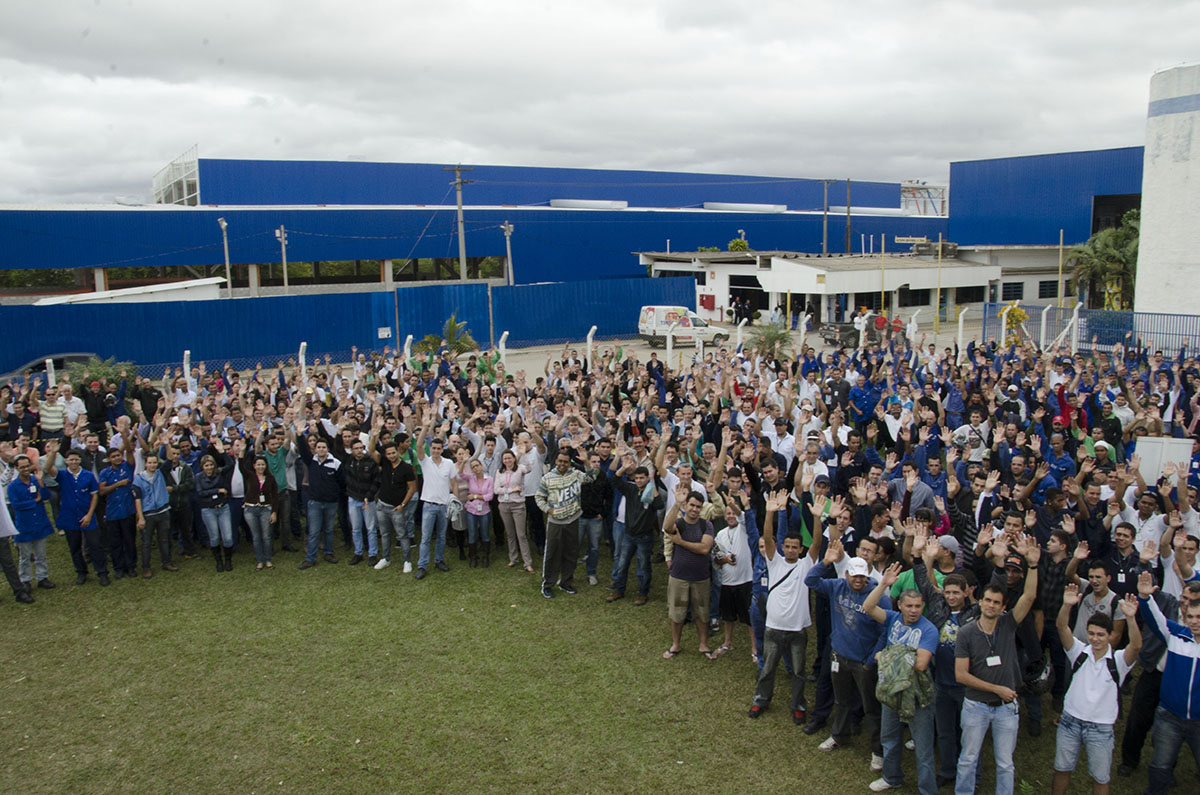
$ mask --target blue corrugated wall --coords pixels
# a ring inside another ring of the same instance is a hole
[[[1141,194],[1143,146],[1115,149],[950,163],[951,178],[949,239],[961,245],[1057,245],[1062,228],[1067,246],[1086,241],[1091,232],[1093,198],[1098,195]]]
[[[819,210],[825,205],[821,180],[780,177],[680,172],[476,165],[462,175],[472,183],[464,187],[464,200],[471,205],[539,205],[554,199],[623,200],[637,207],[688,207],[711,201],[786,205],[792,210]],[[361,162],[200,159],[199,164],[201,200],[204,204],[263,205],[453,204],[452,173],[435,164]],[[897,209],[900,205],[900,184],[895,182],[851,181],[851,196],[856,206]],[[844,205],[845,182],[830,186],[830,202],[835,205]]]
[[[496,335],[509,330],[509,345],[537,345],[585,338],[592,325],[598,325],[597,337],[632,336],[637,333],[638,311],[642,305],[681,305],[695,309],[695,279],[691,277],[627,279],[493,288],[493,305],[496,321]]]
[[[288,231],[288,257],[291,262],[457,256],[455,211],[402,210],[171,208],[57,211],[0,210],[0,269],[224,264],[218,216],[227,220],[231,263],[238,264],[279,262],[281,253],[273,231],[283,224]],[[500,226],[506,220],[515,225],[512,241],[515,283],[531,283],[638,277],[646,274],[633,252],[665,250],[694,250],[700,246],[725,247],[741,228],[757,250],[821,251],[822,221],[821,216],[753,213],[546,210],[509,208],[498,210],[470,210],[465,213],[468,256],[505,256],[505,241]],[[945,218],[854,215],[852,219],[852,249],[859,250],[861,234],[922,235],[934,239],[947,229]],[[845,216],[829,216],[829,251],[844,251]]]
[[[29,305],[0,306],[0,325],[9,330],[0,352],[0,372],[9,371],[41,357],[66,352],[90,352],[142,364],[178,362],[184,349],[191,350],[193,362],[261,358],[268,367],[275,364],[266,357],[293,354],[304,340],[313,354],[348,351],[353,345],[365,349],[402,346],[408,333],[418,340],[429,334],[440,335],[445,320],[454,312],[484,349],[489,345],[488,288],[482,284],[441,284],[398,289],[393,292],[308,295],[251,299],[122,304],[84,304],[41,307]],[[599,325],[599,338],[636,334],[638,308],[645,304],[679,304],[695,308],[694,278],[644,278],[492,288],[495,338],[508,329],[510,347],[583,339],[592,324]],[[378,329],[392,329],[392,338],[380,340]]]
[[[355,293],[229,300],[147,303],[38,306],[33,305],[0,306],[0,322],[9,332],[4,346],[0,346],[0,371],[11,370],[39,357],[57,353],[86,352],[142,363],[179,362],[184,349],[192,350],[193,361],[275,355],[297,350],[300,342],[306,340],[313,351],[334,351],[375,344],[378,327],[394,327],[394,301],[391,293]]]

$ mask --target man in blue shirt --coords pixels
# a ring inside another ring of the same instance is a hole
[[[54,533],[44,506],[49,494],[40,477],[40,472],[35,476],[35,469],[30,459],[24,455],[18,455],[14,460],[18,475],[7,487],[7,501],[17,533],[14,537],[18,551],[18,574],[27,594],[35,577],[39,588],[52,589],[57,586],[49,579],[46,552],[46,538]]]
[[[926,603],[919,590],[911,589],[903,591],[897,599],[898,612],[881,608],[878,602],[899,578],[902,567],[901,563],[894,563],[885,572],[880,582],[863,603],[864,612],[884,627],[885,646],[903,645],[913,650],[913,668],[919,675],[927,672],[938,645],[938,629],[922,615]],[[934,756],[935,724],[935,707],[932,698],[926,705],[918,703],[914,715],[908,723],[915,744],[919,792],[924,793],[937,793]],[[886,704],[881,706],[881,741],[883,749],[883,776],[870,784],[870,789],[877,792],[900,787],[903,782],[901,759],[903,747],[903,727],[898,713]]]
[[[88,556],[98,576],[101,586],[109,586],[109,580],[106,562],[107,554],[101,541],[101,535],[96,516],[99,486],[96,476],[90,470],[82,468],[82,456],[79,449],[71,449],[65,454],[66,470],[58,470],[52,463],[58,448],[58,441],[47,442],[47,472],[59,482],[61,501],[56,524],[64,532],[77,575],[76,585],[85,584],[87,577],[87,563],[83,554],[83,547],[86,542]]]
[[[805,586],[829,599],[832,617],[831,639],[832,655],[830,665],[835,696],[835,705],[832,736],[818,746],[821,751],[832,751],[846,744],[850,736],[853,691],[857,690],[864,712],[864,722],[870,739],[872,755],[871,770],[882,770],[883,763],[880,739],[880,706],[875,696],[876,678],[874,656],[879,647],[881,628],[862,609],[869,592],[868,583],[875,584],[868,576],[870,566],[861,558],[849,558],[845,565],[845,577],[837,579],[823,579],[827,568],[841,561],[845,553],[840,540],[830,540],[823,562],[809,570],[805,578]],[[885,596],[881,603],[887,608],[891,608],[891,599]]]
[[[108,452],[109,466],[102,470],[99,477],[99,494],[106,497],[105,518],[109,531],[109,550],[113,563],[114,575],[118,580],[126,576],[133,577],[136,563],[136,532],[132,487],[134,473],[132,465],[126,461],[122,449],[113,449]]]

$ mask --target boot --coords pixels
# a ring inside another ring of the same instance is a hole
[[[459,531],[455,531],[456,542],[459,553],[459,560],[467,560],[466,549],[466,535],[465,531]]]
[[[478,542],[469,544],[469,552],[470,568],[477,568],[479,563],[478,558]]]
[[[224,566],[221,547],[215,545],[211,550],[216,566],[216,572],[224,572]]]
[[[230,573],[233,569],[232,561],[233,553],[233,547],[224,547],[224,554],[225,570]]]
[[[482,544],[482,566],[486,568],[490,566],[490,560],[491,542],[485,541]]]

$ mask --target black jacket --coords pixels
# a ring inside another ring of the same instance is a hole
[[[375,500],[381,484],[380,466],[370,456],[365,455],[360,459],[355,459],[352,454],[343,466],[347,496],[351,499],[357,501],[371,501]]]

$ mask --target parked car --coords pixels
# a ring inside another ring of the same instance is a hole
[[[729,334],[722,329],[711,326],[693,311],[681,306],[648,305],[641,308],[639,315],[638,331],[640,338],[648,342],[651,347],[665,347],[667,331],[674,323],[673,344],[696,344],[698,340],[704,344],[720,345],[729,339]]]
[[[93,353],[76,352],[74,353],[60,353],[50,354],[28,362],[22,366],[0,376],[0,384],[23,383],[27,372],[34,375],[46,372],[46,360],[49,359],[53,362],[57,377],[64,376],[68,365],[75,363],[87,363],[98,355]]]
[[[821,324],[817,330],[819,335],[830,345],[852,348],[858,347],[860,333],[851,322],[831,322]],[[880,331],[876,328],[874,323],[869,323],[866,338],[866,343],[881,343]]]

